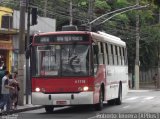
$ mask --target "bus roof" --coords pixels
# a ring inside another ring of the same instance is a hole
[[[63,34],[90,34],[94,42],[98,42],[98,41],[111,43],[116,44],[122,46],[126,46],[126,43],[120,39],[120,38],[106,33],[98,31],[98,33],[86,31],[59,31],[55,32],[48,32],[35,34],[35,36],[42,35],[49,35],[60,34],[58,35]]]
[[[89,32],[87,31],[58,31],[54,32],[48,32],[35,34],[36,36],[39,35],[48,35],[61,34],[89,34]]]
[[[96,42],[100,41],[103,42],[107,42],[119,45],[124,46],[126,46],[126,43],[120,39],[120,38],[106,33],[102,32],[99,31],[98,33],[92,32],[91,31],[91,36],[95,43]]]

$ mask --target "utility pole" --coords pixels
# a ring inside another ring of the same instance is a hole
[[[28,99],[29,100],[28,98],[29,94],[29,86],[30,88],[29,84],[30,86],[29,80],[30,82],[30,76],[28,75],[30,75],[29,71],[30,73],[29,66],[29,59],[28,54],[27,54],[26,55],[26,92],[25,90],[26,96],[26,103],[27,105],[29,103]],[[28,0],[27,3],[27,14],[28,12],[27,19],[27,33],[26,48],[26,53],[27,53],[28,53],[29,47],[30,33],[30,0]]]
[[[20,17],[19,32],[19,42],[18,40],[19,46],[18,61],[18,80],[20,85],[19,98],[19,102],[18,102],[20,106],[24,105],[24,61],[25,57],[24,53],[25,43],[25,12],[26,4],[26,0],[21,0],[20,3]]]
[[[94,0],[89,0],[88,3],[89,3],[88,12],[89,26],[89,31],[92,31],[92,24],[89,23],[93,20],[93,8]]]
[[[157,84],[158,82],[157,87],[160,88],[160,43],[158,39],[158,79]],[[160,22],[159,21],[159,23],[160,23]]]
[[[69,11],[70,17],[70,25],[73,25],[73,3],[72,2],[74,1],[70,0],[70,7]]]
[[[136,14],[136,52],[135,65],[135,82],[134,80],[135,84],[135,89],[138,90],[139,88],[139,42],[140,38],[139,29],[139,14]],[[139,0],[136,0],[136,4],[139,5]]]
[[[158,38],[158,79],[157,84],[158,82],[157,87],[160,88],[160,42]],[[158,7],[159,11],[159,25],[160,23],[160,6]]]
[[[47,8],[48,0],[43,1],[45,2],[44,5],[44,17],[48,16],[47,15]]]

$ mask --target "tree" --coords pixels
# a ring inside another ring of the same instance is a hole
[[[155,66],[158,58],[157,54],[154,53],[158,52],[158,46],[159,39],[160,39],[158,25],[159,21],[159,16],[156,14],[159,14],[159,10],[158,8],[159,4],[159,0],[152,0],[155,2],[151,2],[151,0],[141,0],[139,5],[143,5],[150,4],[150,7],[140,10],[135,10],[124,13],[112,18],[108,21],[101,25],[95,26],[94,25],[95,30],[102,30],[106,32],[119,37],[127,43],[128,51],[128,57],[130,71],[134,65],[135,61],[135,23],[135,19],[136,13],[140,15],[140,55],[141,66],[152,67],[150,66]],[[61,30],[62,25],[68,25],[69,23],[69,0],[53,0],[48,0],[47,7],[46,12],[47,10],[47,17],[55,18],[57,21],[57,30]],[[94,16],[92,17],[96,18],[101,15],[105,13],[110,12],[114,10],[137,4],[135,0],[95,0],[94,5]],[[75,25],[79,25],[86,24],[88,21],[88,1],[90,0],[73,0],[73,24]],[[43,17],[44,13],[44,6],[45,0],[31,0],[31,4],[37,7],[38,7],[38,15]],[[5,0],[5,5],[3,2],[3,6],[8,6],[12,8],[18,9],[19,4],[19,0]],[[153,26],[158,26],[158,27],[151,27]],[[152,59],[153,60],[148,60],[148,59]],[[13,4],[10,3],[15,3]]]
[[[9,7],[9,8],[18,10],[20,7],[20,0],[3,0],[0,4],[0,6]]]

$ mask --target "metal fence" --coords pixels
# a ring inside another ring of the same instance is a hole
[[[140,67],[140,76],[139,80],[140,78],[140,83],[147,83],[145,84],[150,83],[154,82],[153,81],[153,77],[157,72],[158,74],[158,67],[152,67],[147,70],[146,69],[145,67]]]
[[[142,89],[151,89],[155,88],[155,85],[153,80],[153,76],[157,73],[158,73],[158,67],[154,67],[148,68],[144,67],[140,67],[139,78],[139,87]],[[134,73],[130,73],[129,76],[129,86],[132,90],[132,87],[134,90],[134,86],[135,80]]]

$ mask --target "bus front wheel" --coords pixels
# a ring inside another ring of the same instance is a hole
[[[103,94],[102,90],[100,90],[99,99],[99,103],[97,104],[95,104],[95,109],[99,111],[102,110],[103,106]]]
[[[54,107],[52,106],[45,106],[45,110],[48,114],[49,113],[53,112]]]

